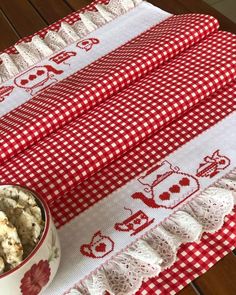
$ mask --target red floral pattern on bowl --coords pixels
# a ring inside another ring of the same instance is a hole
[[[38,295],[46,289],[53,279],[59,266],[60,258],[60,245],[56,229],[53,223],[48,206],[44,200],[36,193],[24,187],[17,185],[0,185],[0,190],[8,190],[12,192],[18,190],[26,194],[29,194],[34,196],[43,213],[45,224],[42,235],[38,243],[28,257],[26,257],[20,265],[0,275],[0,295]]]
[[[51,271],[49,263],[47,260],[41,260],[38,264],[34,264],[31,268],[31,269],[26,272],[22,280],[21,281],[21,291],[23,295],[38,295],[41,291],[44,286],[49,282]]]

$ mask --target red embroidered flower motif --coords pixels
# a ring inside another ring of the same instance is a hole
[[[50,276],[51,272],[48,261],[41,260],[38,264],[34,264],[29,271],[26,272],[22,280],[21,281],[21,291],[23,295],[38,295],[44,286],[48,283]]]

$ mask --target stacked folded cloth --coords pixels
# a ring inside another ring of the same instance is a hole
[[[223,226],[224,217],[232,211],[234,204],[234,192],[236,188],[236,156],[234,151],[236,147],[236,137],[232,132],[235,122],[236,70],[235,61],[236,37],[230,33],[218,31],[218,22],[212,17],[204,15],[183,15],[173,16],[158,10],[159,20],[142,24],[142,31],[125,42],[101,56],[102,49],[98,52],[85,48],[86,54],[94,54],[94,61],[46,88],[0,118],[0,182],[25,185],[39,192],[48,202],[62,241],[62,266],[48,294],[111,294],[133,294],[138,291],[144,279],[156,276],[163,270],[171,267],[176,259],[176,253],[183,243],[198,241],[204,232],[215,232]],[[90,46],[100,42],[98,36],[109,24],[112,32],[114,22],[142,12],[147,18],[151,12],[156,16],[157,9],[145,2],[125,0],[121,1],[96,1],[81,13],[73,14],[73,22],[63,21],[53,26],[57,32],[48,29],[34,36],[31,41],[27,39],[1,55],[3,61],[0,70],[4,87],[12,87],[8,81],[24,69],[48,62],[52,55],[66,49],[70,45],[92,34]],[[125,211],[130,210],[130,219],[120,222],[128,215]]]

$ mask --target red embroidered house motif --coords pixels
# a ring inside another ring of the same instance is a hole
[[[152,223],[153,223],[154,219],[149,220],[149,218],[144,212],[140,210],[133,214],[132,210],[131,209],[127,209],[131,211],[131,216],[130,216],[122,222],[120,223],[116,223],[114,227],[117,231],[131,232],[130,233],[131,236],[135,235],[139,232],[141,231]]]
[[[228,167],[230,164],[230,160],[228,157],[221,155],[220,156],[219,150],[216,150],[211,156],[207,156],[204,158],[204,162],[199,165],[196,176],[199,177],[207,177],[211,178],[213,177],[221,171]]]
[[[197,179],[193,176],[189,174],[180,171],[179,167],[174,167],[167,161],[161,162],[161,164],[154,167],[147,171],[145,175],[137,179],[144,186],[143,193],[142,191],[134,193],[131,197],[134,199],[138,199],[144,202],[148,206],[152,208],[159,208],[159,207],[172,209],[199,190],[199,184]]]

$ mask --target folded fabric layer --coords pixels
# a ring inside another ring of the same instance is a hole
[[[229,33],[218,32],[187,50],[158,69],[147,75],[123,91],[64,127],[49,137],[42,140],[34,146],[1,166],[1,182],[15,182],[23,184],[42,192],[43,195],[48,201],[65,193],[102,168],[113,160],[151,135],[161,127],[177,117],[200,101],[204,99],[235,78],[235,70],[233,54],[235,46],[234,37]]]
[[[152,229],[135,242],[131,244],[123,251],[113,257],[80,282],[75,285],[67,294],[81,294],[102,295],[107,292],[112,295],[130,295],[135,293],[139,289],[144,278],[148,278],[156,276],[163,270],[172,266],[176,259],[177,250],[182,244],[197,241],[199,240],[204,232],[209,232],[214,233],[223,226],[225,216],[232,211],[234,204],[234,195],[236,192],[231,190],[221,182],[213,185],[185,205],[156,227]],[[235,184],[236,173],[236,169],[223,178]],[[49,289],[50,294],[55,294],[55,285],[53,289]]]
[[[28,70],[20,73],[15,77],[1,84],[0,89],[0,118],[29,100],[34,96],[49,87],[74,74],[100,58],[113,51],[152,27],[163,21],[172,15],[167,13],[148,3],[144,2],[139,5],[125,14],[118,17],[114,20],[99,28],[95,31],[89,34],[78,42],[74,42],[63,49],[28,68]],[[125,34],[122,30],[126,26]]]
[[[74,285],[68,294],[125,295],[132,294],[139,289],[143,280],[153,277],[174,264],[177,251],[182,244],[199,240],[203,232],[214,232],[222,226],[224,218],[233,208],[236,183],[236,170],[222,177],[235,166],[235,136],[229,133],[236,120],[235,113],[236,74],[235,61],[236,38],[229,33],[217,32],[218,22],[209,16],[188,15],[172,17],[56,85],[50,87],[0,120],[0,182],[11,182],[26,185],[37,191],[48,201],[61,238],[62,246],[62,262],[57,277],[45,294],[61,294]],[[45,31],[43,43],[39,35],[27,44],[23,42],[16,46],[25,62],[22,68],[63,47],[87,32],[92,31],[106,22],[134,7],[140,0],[101,1],[90,7],[91,11],[75,16],[74,24],[59,22],[58,33]],[[41,46],[42,51],[26,52],[37,44]],[[131,213],[127,219],[127,210]],[[219,181],[212,185],[220,177]]]
[[[95,62],[84,69],[37,95],[28,102],[8,114],[0,119],[0,162],[6,160],[27,148],[46,136],[72,121],[102,101],[112,96],[157,67],[163,63],[213,32],[218,28],[218,22],[212,17],[200,15],[183,15],[179,16],[174,16],[137,37],[130,42]]]
[[[236,90],[236,83],[232,82],[227,86],[219,90],[207,99],[198,104],[182,116],[166,126],[149,138],[98,172],[69,192],[49,202],[49,204],[55,224],[59,228],[119,188],[146,170],[151,168],[153,164],[168,156],[173,152],[178,149],[191,140],[200,135],[205,131],[213,126],[236,110],[236,100],[235,96]]]
[[[9,54],[6,52],[0,54],[0,83],[5,81],[25,69],[57,51],[65,47],[69,44],[80,39],[81,38],[120,15],[125,13],[139,4],[143,0],[121,0],[117,2],[116,0],[112,0],[108,1],[94,1],[92,5],[91,4],[92,12],[87,9],[82,13],[78,13],[78,17],[74,16],[74,19],[79,19],[72,24],[65,21],[61,20],[59,29],[57,31],[49,29],[54,26],[50,26],[42,39],[40,32],[32,37],[27,43],[23,39],[14,46],[15,50],[14,54]]]

